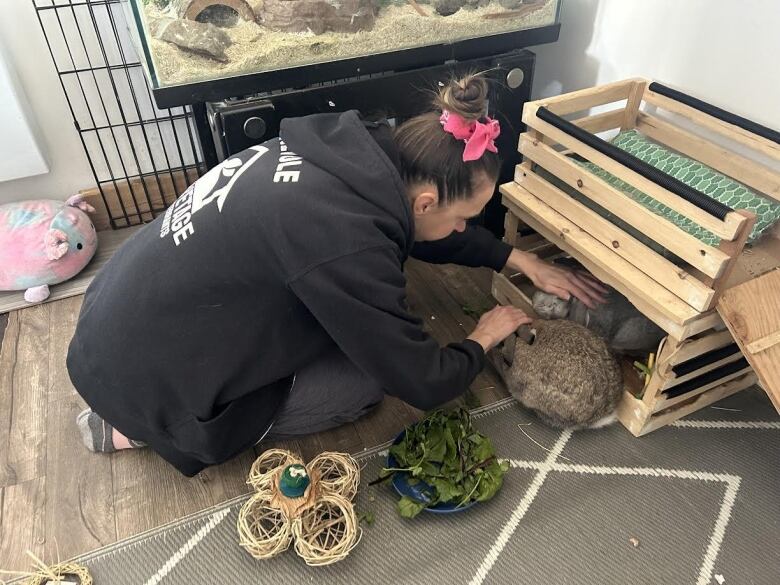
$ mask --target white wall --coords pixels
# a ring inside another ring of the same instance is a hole
[[[39,144],[49,164],[50,173],[23,179],[0,182],[0,204],[30,198],[49,198],[64,199],[81,189],[94,187],[95,183],[77,133],[44,39],[31,0],[0,0],[3,4],[0,26],[0,36],[21,83],[22,89],[28,100],[33,124],[39,128]],[[0,140],[7,140],[1,129]]]
[[[538,56],[534,94],[543,97],[625,78],[639,76],[656,80],[780,131],[780,0],[601,0],[563,0],[561,41],[534,49]]]
[[[29,101],[22,90],[16,71],[4,49],[2,37],[0,36],[0,108],[0,126],[3,130],[3,140],[0,140],[0,182],[14,180],[48,173],[49,169],[39,145],[39,133],[29,110]]]

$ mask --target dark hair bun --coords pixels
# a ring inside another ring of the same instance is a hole
[[[476,120],[482,117],[486,114],[488,99],[488,81],[482,76],[478,74],[470,74],[458,79],[453,79],[439,91],[435,104],[440,108],[458,114],[467,119]]]

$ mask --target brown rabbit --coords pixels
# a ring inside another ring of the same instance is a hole
[[[537,320],[529,327],[525,326],[505,341],[502,353],[494,352],[494,360],[510,392],[524,406],[534,411],[545,422],[552,426],[562,428],[598,428],[616,421],[615,411],[623,390],[621,368],[602,338],[577,323],[563,320]]]

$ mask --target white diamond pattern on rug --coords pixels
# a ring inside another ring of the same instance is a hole
[[[537,471],[537,475],[512,513],[471,580],[469,585],[482,585],[523,518],[535,500],[551,472],[604,475],[642,476],[647,477],[722,483],[725,489],[715,524],[700,568],[696,585],[706,585],[711,583],[716,559],[723,541],[742,479],[733,474],[681,469],[668,469],[648,467],[620,467],[577,465],[558,461],[566,445],[573,435],[573,431],[563,431],[544,462],[519,460],[510,460],[512,469],[532,469]],[[715,421],[681,420],[672,425],[679,428],[700,429],[767,429],[780,430],[780,421]]]

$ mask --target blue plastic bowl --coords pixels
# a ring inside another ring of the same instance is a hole
[[[397,472],[393,475],[392,484],[395,490],[399,495],[408,497],[414,500],[422,503],[426,503],[430,501],[433,488],[429,485],[422,481],[412,485],[409,484],[410,475],[405,472]],[[473,501],[460,507],[455,502],[441,503],[431,507],[425,507],[423,510],[428,512],[441,514],[454,513],[464,511],[474,506],[477,502]],[[394,468],[398,467],[398,463],[392,454],[388,453],[386,467],[390,468]],[[402,441],[406,431],[404,429],[394,440],[393,445],[396,445]]]

